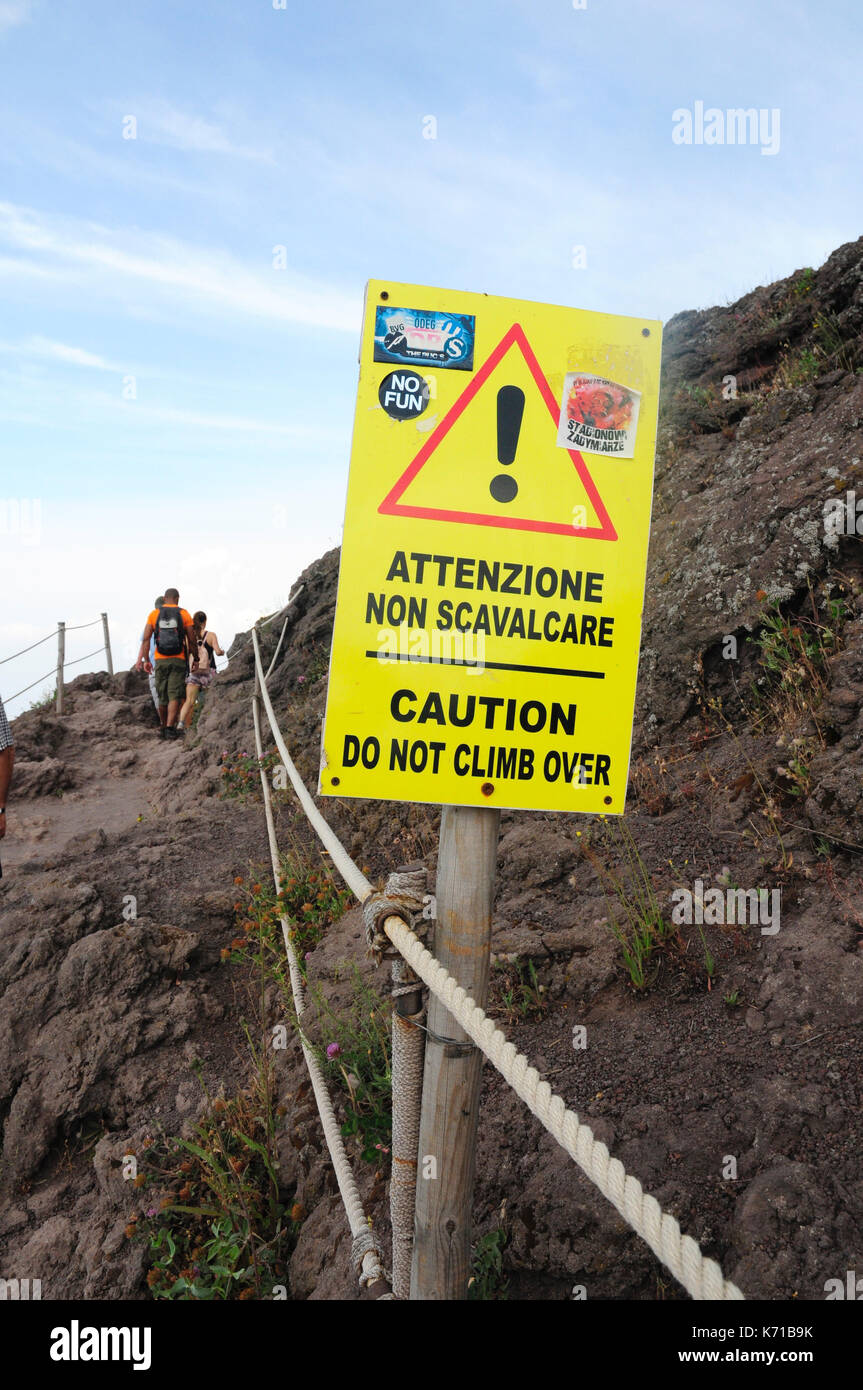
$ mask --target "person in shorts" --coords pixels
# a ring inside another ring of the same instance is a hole
[[[149,653],[148,662],[144,663],[144,668],[147,673],[150,691],[157,714],[159,707],[159,701],[155,683],[154,661],[155,657],[155,637],[151,634],[149,645]],[[161,609],[164,603],[164,596],[158,596],[154,603],[154,609]]]
[[[190,671],[186,679],[186,699],[181,710],[177,726],[179,732],[185,732],[190,726],[199,691],[207,689],[216,677],[216,665],[215,656],[225,654],[215,633],[207,629],[207,615],[201,610],[194,614],[194,622],[198,640],[199,662],[197,671]]]
[[[176,725],[185,691],[187,668],[194,673],[198,668],[198,642],[196,629],[191,615],[179,605],[179,592],[175,587],[165,590],[163,607],[149,613],[135,669],[140,670],[150,665],[148,654],[150,637],[154,636],[154,670],[160,722],[159,738],[176,738],[177,732]]]

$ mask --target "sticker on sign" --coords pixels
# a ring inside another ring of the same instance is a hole
[[[422,363],[470,371],[473,366],[474,344],[474,316],[440,310],[417,310],[378,305],[376,309],[374,347],[374,361],[417,365]]]
[[[372,281],[368,287],[319,785],[322,794],[449,804],[619,814],[624,810],[643,604],[653,476],[661,330],[657,322],[411,285]],[[422,436],[409,421],[427,405],[418,375],[399,383],[380,377],[378,349],[382,305],[430,304],[423,317],[471,322],[476,367],[469,378],[448,371],[437,377],[435,427]],[[593,449],[587,442],[561,447],[562,415],[587,429],[631,432],[631,451]],[[579,411],[566,414],[574,394]]]
[[[631,459],[634,454],[640,399],[638,391],[589,373],[577,372],[565,375],[557,443],[561,447]]]

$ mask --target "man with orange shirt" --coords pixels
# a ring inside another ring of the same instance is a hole
[[[179,593],[176,588],[165,589],[163,607],[152,610],[147,620],[136,665],[136,670],[151,668],[148,651],[151,634],[155,638],[154,661],[160,723],[160,738],[175,738],[178,714],[185,695],[187,656],[192,672],[198,669],[198,639],[193,619],[187,611],[179,606]]]

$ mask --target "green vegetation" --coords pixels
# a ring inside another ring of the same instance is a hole
[[[224,750],[220,756],[222,783],[221,799],[237,799],[243,802],[250,800],[262,800],[263,796],[260,784],[260,772],[261,766],[269,777],[275,768],[281,765],[278,753],[275,750],[263,756],[260,763],[256,755],[244,753],[231,754]]]
[[[305,681],[310,684],[316,682],[323,676],[327,675],[329,667],[329,661],[327,653],[323,647],[317,645],[307,659],[305,674]]]
[[[199,690],[195,704],[192,711],[190,726],[191,730],[197,730],[198,725],[203,707],[205,703],[205,691]]]
[[[508,1021],[513,1022],[519,1019],[537,1019],[545,1011],[544,986],[539,984],[533,959],[522,960],[518,958],[511,961],[498,959],[495,963],[495,971],[492,981],[492,1001]]]
[[[774,389],[791,389],[805,384],[822,374],[824,368],[816,348],[805,346],[791,350],[788,346],[779,360],[774,379]]]
[[[326,928],[343,915],[351,898],[349,890],[336,886],[328,866],[322,861],[318,867],[295,850],[280,856],[280,888],[276,894],[268,868],[261,867],[261,879],[246,881],[239,875],[233,881],[241,895],[234,904],[238,926],[241,931],[221,953],[223,959],[237,963],[244,959],[252,960],[273,978],[285,984],[287,978],[287,963],[281,927],[283,915],[289,922],[289,935],[296,951],[301,970],[305,971],[308,957],[323,938]]]
[[[812,291],[814,287],[814,277],[815,273],[813,267],[805,267],[791,286],[793,295],[799,298],[809,295]]]
[[[472,1272],[468,1282],[468,1299],[479,1301],[504,1301],[508,1299],[509,1281],[503,1277],[502,1257],[507,1241],[506,1232],[501,1226],[490,1231],[480,1238],[473,1251]]]
[[[785,766],[776,770],[785,777],[788,783],[787,790],[791,796],[805,798],[809,796],[811,789],[812,776],[810,764],[817,751],[814,742],[810,739],[798,737],[791,741],[791,754],[786,760]]]
[[[844,337],[838,319],[834,316],[821,311],[812,324],[816,335],[817,349],[829,362],[834,368],[851,371],[855,369],[856,361],[853,344]]]
[[[371,989],[356,966],[352,964],[346,972],[352,990],[350,1001],[336,1013],[317,985],[309,991],[309,1004],[315,1015],[315,1030],[324,1040],[313,1046],[325,1071],[343,1092],[348,1115],[342,1126],[342,1137],[355,1139],[362,1158],[367,1162],[379,1164],[390,1149],[392,1126],[390,1002],[382,999]]]
[[[46,711],[54,706],[56,701],[56,685],[55,688],[49,693],[32,701],[28,707],[28,712],[39,712]]]
[[[815,712],[827,690],[826,674],[830,658],[840,649],[841,629],[852,612],[843,598],[826,595],[823,600],[823,617],[818,617],[813,593],[809,590],[814,615],[783,615],[780,603],[774,602],[768,607],[759,634],[748,640],[758,647],[758,662],[764,673],[752,690],[756,705],[763,705],[763,695],[767,694],[772,711],[779,721],[796,720],[805,713],[815,721]]]
[[[232,1100],[210,1099],[210,1111],[195,1127],[194,1139],[160,1137],[146,1143],[134,1186],[141,1191],[142,1213],[130,1220],[126,1236],[147,1242],[151,1261],[146,1283],[153,1298],[163,1300],[240,1300],[271,1297],[276,1286],[284,1284],[288,1260],[299,1228],[298,1209],[288,1212],[280,1200],[276,1166],[276,1123],[269,1063],[252,1049],[258,1069],[253,1087]]]
[[[653,884],[628,827],[622,821],[619,827],[609,827],[609,833],[616,838],[622,872],[617,873],[609,869],[594,850],[586,845],[585,852],[599,874],[605,888],[611,914],[610,926],[619,944],[623,961],[634,989],[641,992],[652,982],[658,961],[653,958],[678,936],[677,928],[665,918],[657,899]]]
[[[355,1138],[364,1160],[378,1163],[389,1150],[391,1135],[391,1083],[389,1001],[381,1001],[354,965],[348,972],[350,999],[335,1012],[317,983],[310,987],[302,1029],[296,1016],[281,925],[283,916],[289,923],[288,930],[302,972],[307,975],[309,959],[330,925],[342,916],[352,896],[347,889],[337,887],[327,864],[315,865],[296,850],[282,856],[278,894],[262,868],[260,880],[234,878],[239,898],[234,905],[240,933],[220,952],[224,962],[251,962],[260,972],[262,1017],[267,985],[277,984],[287,1013],[320,1059],[325,1071],[344,1094],[347,1114],[342,1127],[343,1136]]]

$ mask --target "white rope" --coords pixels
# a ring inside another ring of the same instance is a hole
[[[292,597],[286,607],[286,614],[285,619],[276,649],[265,676],[268,680],[274,668],[282,646],[288,623],[290,614],[290,610],[293,604],[304,589],[304,585],[300,585],[296,592]]]
[[[339,840],[319,811],[295,767],[282,736],[261,668],[260,651],[254,628],[252,634],[261,693],[272,734],[284,766],[300,803],[339,872],[357,898],[362,902],[373,890],[372,886],[347,853]]]
[[[83,630],[98,624],[102,621],[101,617],[88,623],[70,626],[68,624],[65,629],[66,633],[78,630]]]
[[[695,1240],[682,1234],[677,1220],[663,1211],[656,1200],[645,1192],[637,1179],[627,1174],[619,1160],[611,1158],[607,1147],[596,1140],[592,1132],[553,1090],[448,972],[441,966],[399,917],[389,917],[384,924],[384,931],[416,973],[443,1002],[451,1014],[545,1127],[696,1300],[743,1300],[742,1292],[725,1278],[718,1263],[703,1256]]]
[[[64,661],[63,668],[64,669],[73,665],[78,664],[99,654],[104,653],[105,650],[104,645],[94,651],[81,657],[69,662]]]
[[[299,1035],[328,1150],[353,1239],[352,1259],[358,1270],[361,1285],[367,1285],[384,1279],[380,1248],[370,1229],[349,1163],[324,1076],[318,1058],[310,1048],[300,1027]],[[268,781],[261,761],[263,754],[258,698],[253,696],[253,721],[273,874],[277,895],[281,888],[281,869]],[[307,1007],[305,984],[290,936],[287,919],[283,916],[280,920],[289,966],[291,985],[297,1017],[301,1023]],[[259,668],[259,652],[256,635],[254,631],[256,662]]]
[[[387,916],[383,930],[417,974],[440,997],[452,1015],[547,1129],[695,1300],[744,1300],[741,1291],[724,1277],[719,1264],[703,1256],[696,1241],[682,1233],[679,1225],[620,1163],[566,1105],[534,1068],[427,950],[399,917]],[[273,736],[300,803],[345,881],[361,902],[374,890],[352,860],[318,810],[295,768],[282,738],[265,682],[261,680],[261,692]],[[257,671],[261,675],[260,652],[254,630]]]
[[[44,676],[38,679],[12,696],[7,698],[6,703],[9,703],[45,680],[56,674],[56,666]],[[64,662],[63,669],[64,670],[73,665],[89,659],[105,650],[104,646],[93,652],[71,662]]]
[[[266,627],[284,613],[288,611],[304,589],[304,585],[300,585],[296,591],[291,597],[286,605],[275,613],[255,624],[252,632],[256,628],[261,629]],[[234,659],[252,640],[251,632],[250,634],[233,653],[233,656],[229,659]],[[267,678],[272,670],[272,666],[267,673]]]
[[[7,697],[6,704],[10,703],[21,695],[52,676],[56,676],[56,667],[21,690],[11,697]],[[53,699],[53,694],[51,698]]]
[[[0,660],[0,665],[5,664],[21,655],[31,651],[57,635],[58,630],[56,629],[52,633],[18,652]]]
[[[55,629],[52,633],[34,643],[27,647],[0,660],[0,665],[4,664],[32,650],[57,636],[59,629]],[[90,623],[81,625],[65,627],[65,632],[80,630],[93,626],[100,622],[102,618],[99,618]]]

